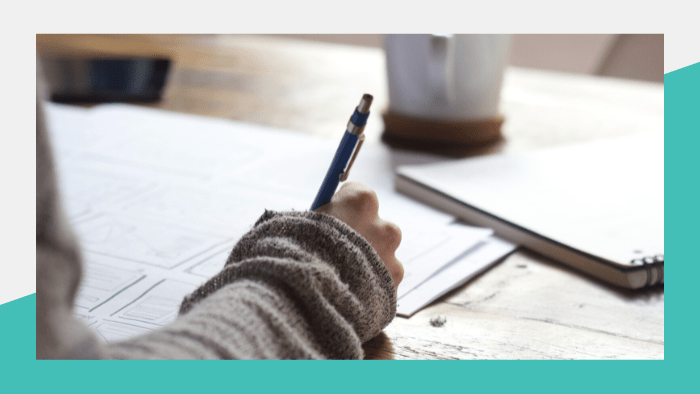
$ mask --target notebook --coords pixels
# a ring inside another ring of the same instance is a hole
[[[461,218],[471,224],[492,228],[499,237],[518,244],[615,285],[635,289],[664,283],[664,134],[659,132],[517,154],[504,154],[430,164],[402,166],[397,169],[394,185],[398,191]]]

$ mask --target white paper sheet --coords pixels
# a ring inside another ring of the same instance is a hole
[[[493,236],[484,240],[449,263],[440,270],[411,290],[405,293],[398,299],[397,314],[401,316],[409,317],[438,298],[468,281],[491,266],[516,249],[516,245]]]
[[[59,182],[65,206],[83,251],[85,274],[79,290],[74,312],[106,342],[124,339],[164,325],[175,318],[182,298],[220,270],[236,240],[248,230],[265,210],[306,210],[312,202],[337,146],[335,142],[243,123],[185,115],[124,105],[102,105],[89,110],[50,104],[47,113],[59,168]],[[404,239],[396,255],[405,264],[406,276],[398,292],[402,295],[421,283],[465,251],[491,234],[491,230],[451,224],[454,218],[393,192],[392,153],[383,146],[365,146],[350,174],[350,180],[361,181],[376,190],[380,203],[380,217],[399,224]]]
[[[405,240],[405,246],[396,251],[396,256],[404,266],[404,277],[398,288],[397,295],[400,298],[430,277],[436,272],[469,249],[488,237],[493,233],[491,229],[479,228],[458,224],[413,232]]]

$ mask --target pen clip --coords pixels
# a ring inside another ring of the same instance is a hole
[[[342,182],[346,181],[349,175],[350,168],[351,168],[365,139],[365,135],[361,133],[358,137],[358,143],[355,149],[352,157],[347,167],[340,175],[340,182]]]

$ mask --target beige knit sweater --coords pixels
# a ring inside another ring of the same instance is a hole
[[[396,308],[396,292],[390,274],[370,244],[346,224],[328,215],[311,212],[265,212],[250,231],[234,247],[223,270],[182,301],[178,318],[166,327],[115,345],[102,345],[90,330],[73,317],[72,309],[81,274],[81,260],[79,248],[62,213],[41,105],[37,94],[37,211],[36,243],[37,253],[37,358],[200,359],[358,359],[363,357],[361,344],[376,335],[392,321]]]

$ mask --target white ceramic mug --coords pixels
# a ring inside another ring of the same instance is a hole
[[[510,35],[439,35],[421,34],[419,35],[385,35],[384,39],[389,87],[389,112],[393,114],[432,120],[447,121],[476,121],[493,118],[499,116],[499,102],[504,70],[508,60],[510,41]]]

